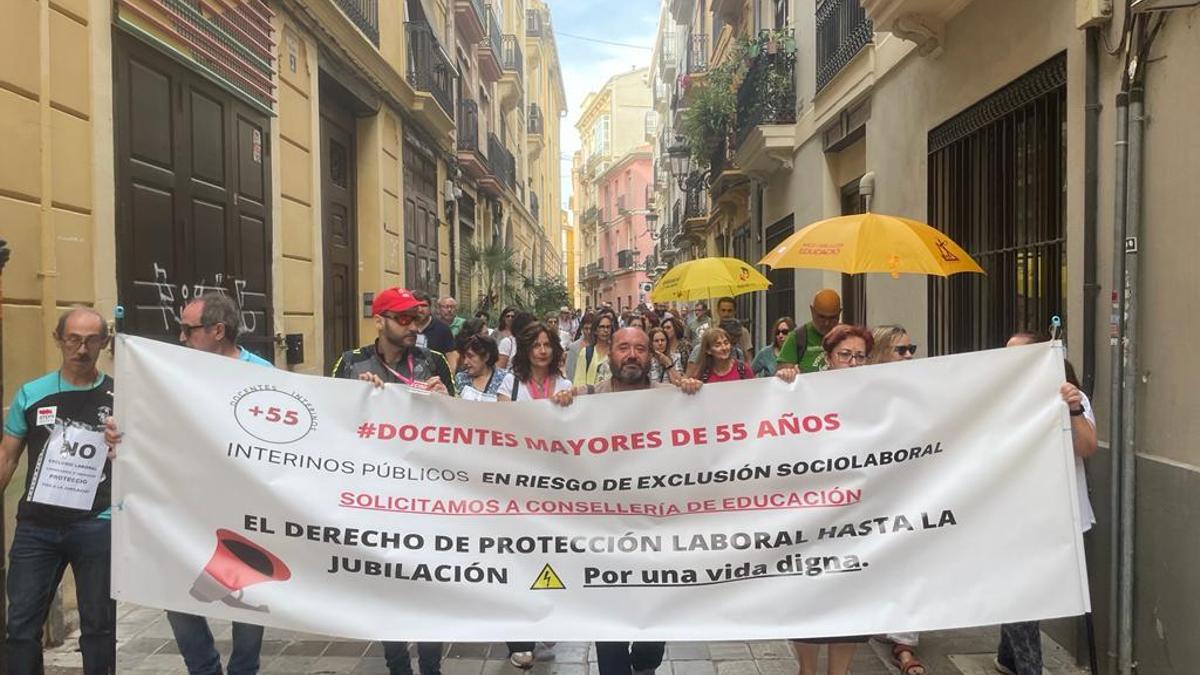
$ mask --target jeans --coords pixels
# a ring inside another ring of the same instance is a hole
[[[6,649],[7,668],[10,675],[39,675],[43,672],[42,653],[42,628],[52,600],[67,566],[71,566],[74,575],[81,628],[80,649],[86,675],[105,675],[115,672],[115,650],[116,603],[110,598],[111,536],[111,521],[104,519],[89,519],[58,527],[42,527],[23,521],[17,523],[11,548],[7,582],[8,606]]]
[[[385,659],[390,675],[413,675],[410,656],[407,642],[383,642]],[[443,643],[437,642],[433,643],[419,642],[417,647],[420,675],[440,675],[440,669],[443,647]]]
[[[1001,638],[997,655],[998,662],[1018,675],[1040,675],[1043,671],[1043,657],[1039,622],[1034,621],[1001,625]]]
[[[167,611],[167,617],[173,631],[177,645],[190,675],[222,675],[220,655],[215,646],[213,637],[207,621],[204,617],[179,612]],[[232,629],[232,651],[228,664],[228,675],[256,675],[260,666],[260,656],[264,630],[262,626],[233,622]]]
[[[665,650],[665,642],[595,642],[599,675],[630,675],[635,672],[656,669],[661,665]]]

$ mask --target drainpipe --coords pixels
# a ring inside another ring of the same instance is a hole
[[[1099,101],[1099,29],[1093,27],[1086,30],[1085,85],[1085,125],[1084,129],[1085,153],[1083,245],[1084,254],[1083,348],[1083,388],[1089,397],[1094,396],[1096,360],[1096,332],[1095,328],[1097,301],[1100,289],[1097,278],[1098,182],[1098,169],[1099,121],[1102,107]]]
[[[1120,637],[1117,618],[1120,612],[1119,584],[1123,573],[1120,563],[1121,553],[1121,477],[1123,438],[1122,424],[1123,366],[1122,338],[1124,327],[1125,298],[1123,293],[1125,274],[1124,239],[1126,220],[1126,180],[1128,169],[1128,100],[1129,80],[1127,73],[1122,77],[1122,87],[1116,98],[1116,127],[1114,185],[1111,315],[1110,320],[1110,405],[1109,412],[1110,478],[1110,540],[1109,619],[1107,649],[1109,672],[1116,672],[1117,647]]]
[[[1122,441],[1121,464],[1121,542],[1120,616],[1118,652],[1118,663],[1120,675],[1130,675],[1133,670],[1132,640],[1133,604],[1136,445],[1135,440],[1137,370],[1138,237],[1141,227],[1144,120],[1144,85],[1140,72],[1133,84],[1129,98],[1129,134],[1127,191],[1126,244],[1123,255],[1125,259],[1125,287],[1124,338],[1122,342],[1122,386],[1121,413]]]

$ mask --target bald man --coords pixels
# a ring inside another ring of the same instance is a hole
[[[811,321],[789,335],[782,347],[778,359],[778,363],[797,365],[801,373],[818,372],[823,365],[822,341],[825,334],[840,322],[842,309],[840,297],[833,289],[823,289],[814,296],[810,309]],[[802,353],[798,350],[797,339],[798,334],[804,335],[805,345]]]

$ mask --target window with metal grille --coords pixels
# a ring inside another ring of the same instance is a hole
[[[977,260],[988,275],[961,274],[947,279],[929,278],[928,291],[930,353],[942,354],[998,347],[1015,331],[1045,329],[1054,315],[1065,318],[1066,268],[1065,242],[1066,148],[1066,56],[1059,54],[929,133],[928,202],[930,224],[945,232]]]
[[[785,316],[795,317],[796,310],[795,291],[795,271],[790,268],[771,268],[765,273],[771,284],[766,292],[765,308],[768,325]],[[790,215],[770,226],[765,233],[765,251],[771,251],[794,233],[794,217]]]

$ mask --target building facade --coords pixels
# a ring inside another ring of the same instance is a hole
[[[868,209],[929,222],[962,244],[986,269],[987,277],[849,276],[817,271],[771,271],[772,289],[740,300],[739,315],[762,337],[767,323],[784,314],[807,320],[809,298],[822,287],[841,290],[846,322],[903,325],[927,356],[998,347],[1017,330],[1046,330],[1055,315],[1062,318],[1068,353],[1097,409],[1102,450],[1087,463],[1092,502],[1100,522],[1087,537],[1097,648],[1103,673],[1117,672],[1118,656],[1141,672],[1185,673],[1200,649],[1189,637],[1200,623],[1194,570],[1200,558],[1185,515],[1200,505],[1200,453],[1193,387],[1200,365],[1183,343],[1196,319],[1178,289],[1195,287],[1187,270],[1196,246],[1187,224],[1200,196],[1184,187],[1197,170],[1197,126],[1189,120],[1200,89],[1191,65],[1200,61],[1200,11],[1194,2],[1134,2],[1127,17],[1124,3],[1002,0],[666,0],[653,58],[655,101],[667,127],[654,148],[656,166],[667,164],[676,138],[714,121],[705,81],[718,81],[731,50],[743,59],[729,91],[736,114],[710,126],[701,152],[690,157],[690,172],[659,183],[659,251],[671,264],[696,255],[731,254],[752,262],[798,229],[820,219]],[[1116,461],[1135,456],[1133,566],[1126,575],[1116,563],[1114,475],[1131,480]],[[1121,362],[1129,363],[1127,443],[1113,433],[1114,373]],[[1081,621],[1055,624],[1055,634],[1081,657],[1087,650]],[[1136,354],[1111,358],[1128,333],[1127,310],[1136,305]],[[1133,602],[1113,602],[1120,576],[1133,580]],[[1123,649],[1118,615],[1130,615],[1132,649]],[[1130,144],[1119,142],[1127,102]],[[1137,72],[1127,97],[1120,94],[1128,72]],[[1127,147],[1130,169],[1119,163]],[[1139,260],[1134,274],[1120,269]]]
[[[652,100],[647,69],[641,68],[613,76],[597,92],[589,93],[582,105],[576,127],[581,139],[581,147],[573,159],[572,179],[574,184],[573,203],[578,231],[580,256],[579,277],[582,288],[583,304],[595,306],[604,292],[603,287],[616,268],[605,266],[602,232],[614,215],[615,200],[605,212],[601,187],[608,170],[644,143],[648,114],[652,113]]]
[[[619,158],[599,176],[596,182],[598,193],[597,239],[600,267],[606,272],[598,285],[592,305],[610,303],[615,310],[622,311],[647,303],[650,285],[645,263],[653,251],[652,234],[647,226],[648,202],[651,192],[652,161],[649,146],[641,146]]]

